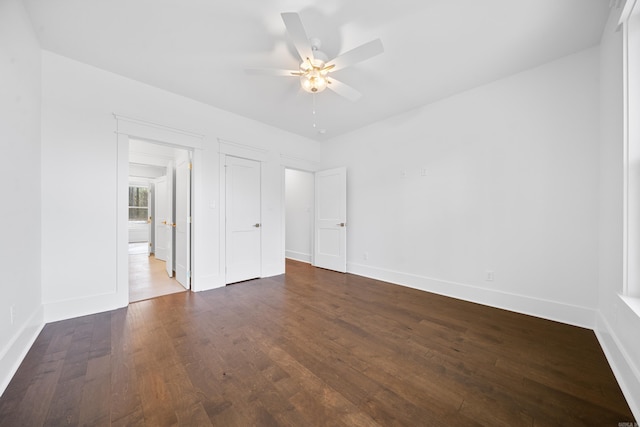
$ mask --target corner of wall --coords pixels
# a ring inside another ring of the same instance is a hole
[[[594,331],[622,391],[636,420],[640,420],[640,372],[633,359],[629,355],[621,341],[605,317],[602,312],[598,311]]]
[[[0,395],[4,392],[14,375],[44,326],[44,310],[41,304],[23,326],[5,346],[0,351]]]

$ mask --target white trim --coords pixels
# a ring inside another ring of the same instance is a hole
[[[122,134],[117,134],[116,193],[115,213],[116,221],[116,245],[114,249],[116,256],[116,299],[112,308],[118,308],[127,306],[129,302],[129,277],[128,242],[129,238],[128,227],[128,205],[129,169],[129,136]],[[71,306],[69,312],[73,312],[79,308]]]
[[[634,12],[634,8],[636,4],[637,0],[626,0],[623,8],[622,9],[621,14],[619,18],[618,23],[619,26],[624,24],[630,17]]]
[[[281,165],[280,180],[280,196],[281,206],[280,206],[282,214],[281,217],[281,238],[280,253],[284,254],[283,264],[282,268],[286,275],[286,260],[287,256],[286,245],[286,228],[287,220],[286,197],[286,167],[283,165]]]
[[[594,331],[601,347],[631,410],[636,420],[640,420],[640,372],[639,368],[627,352],[619,339],[601,312],[597,312],[597,324]]]
[[[116,133],[128,135],[130,137],[135,137],[156,142],[169,142],[174,145],[183,146],[189,148],[197,148],[202,149],[204,136],[199,134],[176,128],[148,121],[116,114],[112,114],[117,121],[117,128]]]
[[[44,317],[44,310],[41,304],[8,343],[4,346],[0,352],[0,397],[4,392],[40,333],[45,326]]]
[[[285,252],[285,257],[293,260],[307,263],[311,264],[312,262],[312,258],[311,254],[309,254],[288,250],[286,251]]]
[[[319,169],[320,162],[303,158],[281,153],[280,156],[280,164],[286,168],[293,169],[301,170],[307,172],[313,173]]]
[[[640,298],[632,297],[623,295],[619,295],[619,298],[628,306],[630,310],[634,313],[640,318]]]
[[[482,288],[471,285],[441,280],[433,278],[348,262],[347,267],[347,272],[391,283],[455,298],[480,304],[577,326],[592,329],[595,324],[595,310],[591,308],[578,306],[521,295]]]
[[[77,298],[48,302],[44,304],[44,321],[48,323],[99,313],[126,307],[128,304],[128,290],[127,288],[126,298],[126,302],[122,304],[122,296],[121,292],[114,292],[92,295],[89,297]]]
[[[218,151],[221,156],[227,155],[262,162],[267,161],[269,156],[269,150],[259,147],[247,144],[240,143],[218,138]]]
[[[234,146],[232,147],[237,147],[263,153],[267,153],[269,150],[263,148],[248,144],[241,143],[223,139],[224,138],[218,138],[218,142],[223,145]]]
[[[222,279],[222,285],[226,287],[226,272],[227,268],[226,259],[226,159],[227,155],[220,153],[219,158],[219,224],[220,235],[219,242],[219,258],[220,276]]]
[[[640,197],[638,193],[640,186],[638,176],[640,169],[638,162],[640,158],[640,148],[637,143],[640,136],[640,128],[632,118],[640,111],[640,84],[630,77],[637,74],[640,67],[640,56],[636,53],[632,54],[634,46],[630,46],[630,39],[635,43],[640,43],[640,23],[638,23],[640,8],[633,8],[638,3],[634,0],[625,4],[626,15],[622,25],[623,57],[622,71],[623,87],[623,227],[623,256],[622,263],[623,273],[622,291],[623,295],[638,297],[640,286],[640,266],[636,263],[640,252],[640,224],[636,219],[640,213]],[[634,23],[630,29],[630,18]]]
[[[622,67],[623,75],[623,146],[623,234],[623,272],[623,293],[628,293],[628,279],[629,273],[628,269],[629,235],[629,169],[628,120],[628,71],[627,67],[628,63],[627,56],[628,29],[626,25],[622,26],[623,37],[623,63]]]
[[[198,287],[196,288],[192,286],[192,292],[200,292],[219,288],[225,286],[224,280],[224,276],[216,275],[210,275],[206,276],[200,276],[198,279]]]

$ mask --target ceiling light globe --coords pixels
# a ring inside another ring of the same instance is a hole
[[[316,93],[321,92],[326,89],[328,83],[327,78],[321,75],[312,75],[308,74],[300,77],[301,83],[302,88],[307,92],[312,93]]]

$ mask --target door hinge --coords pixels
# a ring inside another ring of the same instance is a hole
[[[187,219],[187,223],[191,224],[190,223],[192,222],[192,218],[190,215]]]
[[[192,163],[188,163],[188,169],[191,170],[192,170]]]

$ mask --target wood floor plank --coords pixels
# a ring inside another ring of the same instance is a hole
[[[634,421],[631,412],[592,331],[428,293],[357,276],[318,269],[299,262],[287,261],[287,274],[198,293],[183,292],[130,304],[127,308],[46,325],[0,400],[0,426],[81,425],[144,426],[292,426],[489,425],[493,426],[610,425]]]

